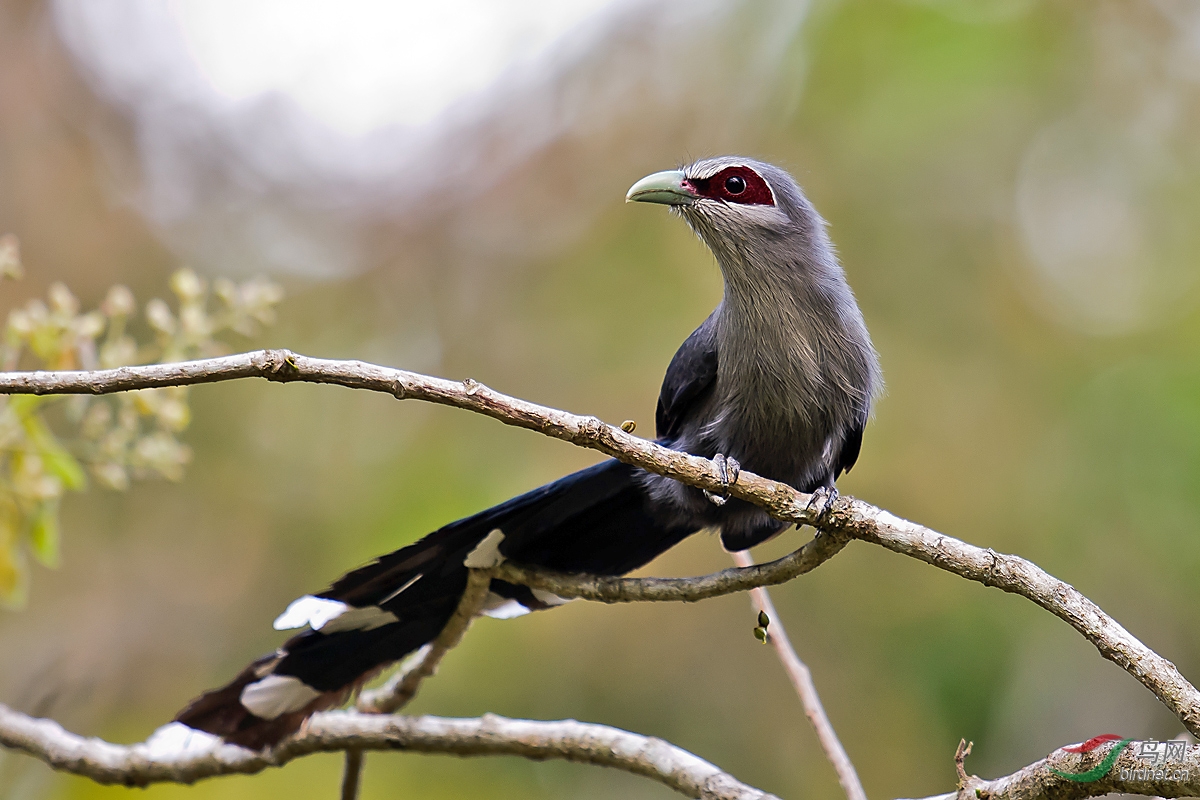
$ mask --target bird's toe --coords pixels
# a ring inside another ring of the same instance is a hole
[[[806,506],[806,510],[811,516],[813,522],[817,524],[823,522],[833,508],[840,494],[835,486],[821,486],[812,492],[810,500]]]

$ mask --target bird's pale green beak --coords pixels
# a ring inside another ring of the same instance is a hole
[[[671,170],[652,174],[636,182],[629,190],[626,197],[627,202],[639,201],[671,205],[683,205],[692,203],[698,195],[689,187],[684,185],[685,177],[684,172],[677,170]]]

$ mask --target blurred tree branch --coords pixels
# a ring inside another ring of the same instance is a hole
[[[0,394],[100,394],[255,377],[281,382],[298,381],[334,384],[392,394],[399,399],[417,399],[470,410],[613,456],[623,461],[710,491],[730,494],[764,508],[777,519],[817,527],[818,536],[791,555],[767,565],[736,568],[692,579],[636,579],[557,574],[501,563],[490,574],[569,596],[608,602],[660,600],[690,601],[785,581],[810,570],[838,552],[851,538],[870,542],[988,586],[1023,596],[1073,626],[1106,658],[1118,664],[1150,690],[1195,735],[1200,733],[1200,695],[1171,662],[1149,649],[1081,593],[1022,558],[980,548],[894,516],[881,509],[849,497],[841,497],[820,517],[809,508],[811,496],[783,484],[743,471],[732,486],[725,486],[716,465],[706,459],[668,449],[592,417],[579,416],[503,395],[471,380],[456,382],[361,362],[315,359],[279,349],[186,362],[88,371],[0,373]],[[363,740],[345,739],[340,749],[388,747],[371,737],[378,734],[378,724],[365,715],[339,716],[320,715],[322,725],[329,719],[363,719]],[[4,732],[1,740],[65,769],[71,764]],[[311,730],[282,745],[276,753],[297,753],[294,742],[311,742]],[[268,765],[267,756],[239,756],[238,764]],[[1053,796],[1084,796],[1076,783],[1057,790]],[[34,722],[6,710],[6,719],[25,725]],[[521,723],[533,726],[566,723]],[[1124,790],[1140,792],[1134,784]]]
[[[717,800],[769,800],[772,796],[744,784],[704,760],[662,740],[606,726],[569,720],[553,721],[513,720],[489,714],[477,719],[396,716],[344,711],[315,714],[302,731],[271,751],[260,753],[231,745],[213,744],[208,734],[195,734],[204,747],[188,747],[152,738],[145,743],[123,746],[73,735],[51,720],[31,718],[0,705],[0,744],[35,756],[57,769],[80,775],[101,783],[140,786],[163,782],[188,783],[219,775],[256,773],[312,753],[348,750],[392,750],[459,755],[514,755],[540,760],[553,758],[616,768],[653,779],[689,797]]]

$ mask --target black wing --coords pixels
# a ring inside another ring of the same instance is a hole
[[[668,366],[661,389],[656,412],[656,430],[658,438],[669,440],[676,438],[694,408],[710,394],[716,382],[718,359],[715,318],[715,311],[683,343]]]
[[[856,462],[861,449],[862,439],[869,414],[865,409],[851,429],[847,432],[837,459],[834,476],[835,481],[843,472],[849,472]]]

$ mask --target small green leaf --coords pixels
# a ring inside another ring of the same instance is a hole
[[[760,610],[758,616],[757,620],[759,626],[765,629],[769,627],[770,621],[769,617],[764,610]]]
[[[17,414],[28,438],[42,460],[44,468],[68,489],[78,491],[86,487],[86,474],[75,458],[63,447],[36,411],[36,404],[24,403],[15,403],[33,396],[15,396],[13,409]],[[43,398],[32,397],[37,401]]]
[[[30,533],[30,544],[32,553],[39,563],[51,568],[55,568],[59,565],[60,557],[60,536],[58,522],[58,502],[53,500],[42,503],[34,513]]]
[[[767,630],[762,627],[755,627],[753,631],[755,638],[765,645],[768,641],[768,637]]]

